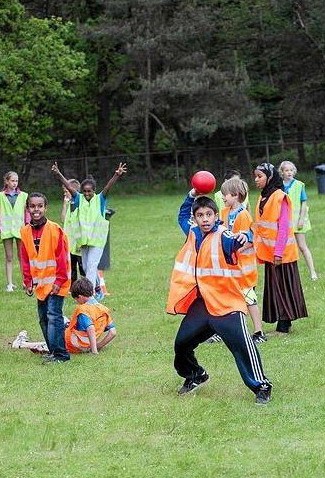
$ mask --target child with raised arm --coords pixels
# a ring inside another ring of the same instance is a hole
[[[28,194],[20,190],[18,186],[18,174],[13,171],[9,171],[4,176],[4,189],[0,193],[0,238],[3,242],[5,253],[5,269],[7,282],[6,291],[9,292],[13,292],[16,287],[13,282],[13,268],[14,242],[16,242],[18,261],[20,266],[20,228],[29,221],[30,217],[26,210],[26,201]]]
[[[247,236],[243,234],[234,235],[223,226],[217,218],[217,207],[213,200],[205,196],[197,197],[197,192],[192,189],[181,206],[178,218],[180,226],[186,235],[186,241],[177,256],[171,278],[167,309],[168,313],[185,315],[182,321],[175,339],[174,349],[175,353],[174,365],[177,373],[186,380],[178,393],[183,396],[194,391],[209,381],[209,375],[196,359],[194,351],[199,344],[205,341],[214,333],[218,334],[233,355],[240,374],[245,384],[255,395],[256,404],[265,404],[270,400],[272,385],[264,374],[259,354],[247,329],[245,317],[247,309],[244,297],[238,282],[241,271],[239,266],[235,264],[234,255],[247,241]],[[195,220],[195,224],[190,222],[192,212]]]
[[[77,213],[71,226],[71,233],[74,241],[81,251],[82,263],[87,278],[93,283],[94,290],[96,286],[97,268],[100,261],[107,238],[109,223],[105,218],[106,202],[108,193],[111,188],[121,176],[127,172],[126,163],[120,163],[113,176],[99,194],[95,194],[96,186],[95,179],[89,178],[81,182],[81,192],[79,193],[76,188],[72,186],[59,170],[56,162],[52,167],[52,171],[71,194],[76,207]]]
[[[71,285],[77,280],[78,276],[78,267],[80,276],[85,277],[85,273],[82,266],[82,261],[81,254],[76,245],[70,232],[70,225],[73,225],[74,215],[76,215],[76,207],[73,199],[69,191],[62,185],[64,194],[61,212],[61,220],[63,224],[63,227],[69,239],[70,252],[71,268]],[[79,191],[80,189],[80,182],[76,179],[73,178],[68,180],[69,183]]]
[[[34,291],[37,298],[38,313],[40,326],[50,354],[43,363],[58,363],[68,361],[70,357],[66,349],[64,339],[64,321],[62,311],[64,299],[69,293],[70,285],[70,257],[67,236],[59,225],[47,219],[46,214],[48,202],[46,197],[41,193],[35,192],[28,195],[27,202],[27,208],[31,217],[31,223],[21,228],[21,262],[24,285],[27,294],[32,295]]]
[[[296,179],[295,177],[297,170],[296,166],[290,161],[283,161],[279,167],[279,172],[283,180],[283,191],[288,194],[292,202],[293,208],[293,213],[294,233],[299,249],[305,260],[312,280],[317,280],[317,274],[315,270],[312,254],[311,253],[306,242],[306,234],[311,228],[311,226],[308,214],[307,197],[304,183]]]
[[[219,211],[219,217],[227,228],[234,233],[247,232],[249,235],[249,240],[238,251],[238,260],[243,274],[238,279],[244,295],[250,316],[251,316],[254,327],[254,331],[252,338],[255,343],[261,343],[267,340],[266,336],[262,333],[262,323],[259,308],[257,304],[257,297],[255,291],[258,279],[256,256],[253,244],[253,240],[252,227],[253,221],[251,216],[245,207],[244,202],[247,197],[248,189],[247,183],[238,177],[234,177],[224,182],[221,186],[221,191],[225,207]]]
[[[86,278],[79,278],[71,287],[71,295],[78,304],[75,309],[65,330],[65,344],[68,351],[72,353],[79,353],[88,352],[96,354],[111,342],[116,336],[116,330],[115,325],[110,315],[108,308],[97,302],[93,296],[93,287],[91,282]],[[28,341],[26,331],[21,331],[13,342],[11,347],[20,349],[26,348],[38,353],[42,353],[47,351],[46,343],[42,342],[32,342]]]

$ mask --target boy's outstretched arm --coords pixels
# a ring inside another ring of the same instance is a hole
[[[114,174],[110,179],[105,186],[102,191],[102,194],[105,198],[111,188],[117,181],[120,177],[121,176],[127,172],[127,168],[126,163],[121,163],[120,161],[119,165]]]
[[[51,170],[57,178],[74,197],[77,192],[78,192],[76,188],[72,186],[69,182],[63,175],[60,171],[56,162],[55,161],[51,168]]]
[[[192,225],[191,221],[192,215],[192,209],[193,203],[197,195],[196,190],[192,189],[188,194],[185,199],[180,208],[178,216],[178,222],[183,232],[184,232],[187,236],[189,232]]]
[[[97,343],[96,338],[95,329],[94,325],[89,325],[91,326],[87,327],[87,333],[90,343],[91,353],[96,354],[98,354]]]

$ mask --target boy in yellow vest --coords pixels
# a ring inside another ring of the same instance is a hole
[[[192,189],[186,198],[180,209],[178,219],[180,226],[188,238],[176,258],[170,286],[167,308],[168,313],[185,315],[179,328],[174,345],[175,354],[174,365],[177,373],[186,380],[178,393],[184,395],[195,391],[209,381],[209,376],[203,367],[199,365],[194,353],[195,348],[215,333],[219,335],[234,357],[241,376],[245,384],[255,395],[257,404],[265,404],[270,400],[272,385],[264,374],[259,354],[246,327],[246,317],[247,307],[238,280],[242,270],[236,263],[236,251],[247,242],[247,236],[243,233],[235,235],[229,231],[218,221],[216,203],[207,196],[197,197],[196,189]],[[195,225],[190,221],[192,212],[195,220]]]

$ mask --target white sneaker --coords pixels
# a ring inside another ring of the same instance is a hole
[[[27,342],[28,342],[28,337],[27,332],[25,329],[18,334],[16,338],[13,342],[12,344],[12,348],[21,348],[22,343]]]
[[[49,353],[49,350],[46,344],[47,343],[41,343],[36,346],[37,347],[31,348],[30,347],[30,351],[36,354],[44,354]]]
[[[14,284],[10,283],[8,285],[7,283],[6,290],[8,292],[13,292],[16,287]]]

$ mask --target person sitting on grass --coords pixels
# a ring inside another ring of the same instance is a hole
[[[116,329],[107,307],[97,302],[93,295],[93,287],[91,282],[86,278],[80,278],[74,282],[71,288],[71,295],[78,304],[73,312],[65,330],[65,342],[66,348],[69,352],[74,353],[90,352],[96,355],[116,337]],[[37,353],[44,353],[48,352],[45,342],[28,342],[27,331],[21,331],[12,344],[12,348],[25,348]]]

